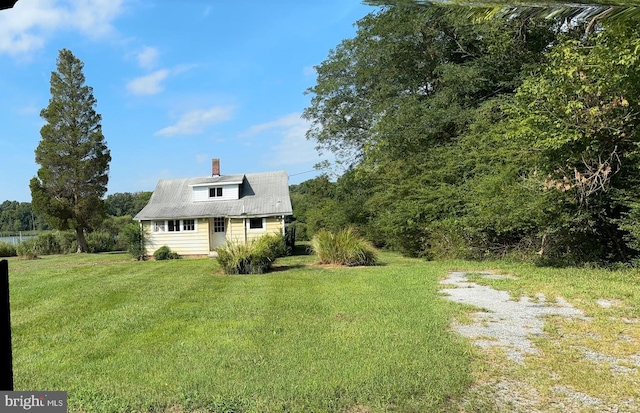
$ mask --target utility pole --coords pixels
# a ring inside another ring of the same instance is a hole
[[[9,292],[9,272],[7,259],[0,261],[0,341],[0,391],[13,391],[13,377],[12,354],[11,331],[10,305]]]

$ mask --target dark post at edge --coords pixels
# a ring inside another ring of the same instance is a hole
[[[3,354],[0,354],[0,390],[5,391],[13,391],[13,377],[12,354],[10,314],[9,283],[8,260],[2,260],[0,263],[0,303],[2,310],[2,314],[0,314],[0,335],[1,339],[0,348]]]

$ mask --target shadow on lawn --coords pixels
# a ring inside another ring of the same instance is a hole
[[[308,264],[299,264],[283,265],[279,265],[275,264],[277,265],[272,266],[270,270],[270,272],[282,272],[294,269],[298,269],[308,267]]]
[[[311,250],[311,246],[307,244],[296,244],[291,254],[293,256],[306,256],[313,255],[313,254]]]

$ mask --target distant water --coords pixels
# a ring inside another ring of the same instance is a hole
[[[0,237],[0,242],[6,242],[11,244],[16,245],[22,241],[26,240],[27,239],[35,237],[33,236],[29,236],[25,235],[19,236],[15,235],[17,236]]]

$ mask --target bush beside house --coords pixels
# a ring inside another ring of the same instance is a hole
[[[275,234],[267,234],[258,239],[247,244],[228,242],[225,246],[216,250],[217,254],[217,261],[221,266],[225,274],[262,274],[268,272],[277,258],[287,255],[287,250],[283,236]]]
[[[156,261],[165,260],[179,259],[181,258],[179,254],[175,252],[171,251],[171,250],[167,245],[160,247],[159,249],[154,252],[153,256]]]

